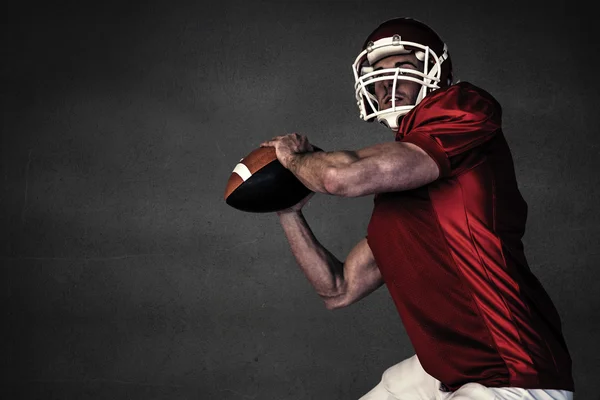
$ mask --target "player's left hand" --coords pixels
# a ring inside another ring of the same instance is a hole
[[[277,136],[268,141],[266,141],[260,144],[261,147],[275,147],[277,157],[281,164],[287,169],[290,161],[290,160],[294,155],[314,151],[314,147],[309,142],[307,137],[296,133],[281,136]]]

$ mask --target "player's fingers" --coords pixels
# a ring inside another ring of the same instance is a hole
[[[263,142],[264,143],[271,143],[269,144],[273,145],[273,143],[282,139],[286,136],[284,135],[279,135],[281,136],[276,136],[271,138],[270,140]]]
[[[269,140],[265,141],[262,144],[261,142],[261,147],[270,146],[275,146],[275,143],[280,140],[283,136],[278,136],[274,137]]]
[[[293,133],[288,136],[292,136],[295,140],[300,141],[308,141],[308,140],[307,136],[301,134],[295,133]]]
[[[287,133],[289,134],[276,136],[272,138],[268,141],[266,141],[260,144],[261,147],[274,146],[275,146],[275,142],[283,140],[287,138],[292,138],[295,140],[301,140],[305,137],[296,133]]]

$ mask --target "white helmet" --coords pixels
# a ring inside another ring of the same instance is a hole
[[[360,53],[353,64],[353,69],[355,80],[355,93],[361,119],[371,122],[376,118],[381,123],[396,131],[398,128],[400,119],[422,100],[427,95],[437,89],[451,85],[452,81],[452,63],[446,45],[434,31],[422,22],[409,18],[396,18],[384,22],[368,36]],[[422,85],[414,105],[396,106],[393,96],[391,108],[379,110],[379,105],[374,92],[374,82],[392,80],[392,93],[395,93],[397,80],[413,81]],[[373,65],[383,58],[395,55],[407,54],[412,52],[423,64],[423,71],[398,67],[374,70]]]

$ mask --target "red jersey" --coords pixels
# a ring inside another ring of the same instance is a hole
[[[428,96],[404,117],[395,140],[415,144],[428,153],[439,166],[440,176],[436,181],[417,189],[376,195],[366,238],[423,368],[452,391],[469,382],[477,382],[485,386],[573,390],[571,359],[561,331],[560,318],[550,298],[528,266],[521,241],[526,225],[527,205],[519,192],[510,151],[501,129],[501,107],[490,94],[464,81]]]

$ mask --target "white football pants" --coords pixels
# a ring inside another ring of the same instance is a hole
[[[427,374],[423,369],[416,355],[389,368],[383,373],[381,382],[374,388],[358,400],[573,400],[573,392],[562,390],[526,389],[510,387],[489,388],[477,383],[467,383],[454,392],[445,392],[440,390],[440,381]]]

